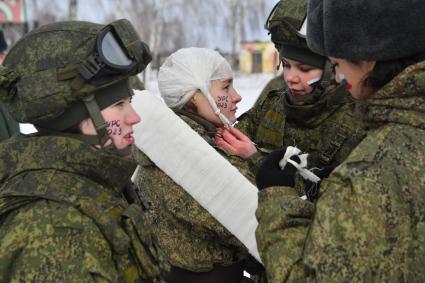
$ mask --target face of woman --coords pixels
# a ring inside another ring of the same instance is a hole
[[[319,80],[320,80],[323,73],[323,70],[313,66],[297,61],[285,58],[282,59],[283,67],[283,75],[286,83],[292,95],[303,95],[311,93],[314,89],[313,84]]]
[[[220,110],[223,115],[232,123],[236,122],[236,116],[237,104],[241,101],[241,97],[233,87],[233,79],[227,79],[223,80],[217,80],[211,81],[210,93],[214,100],[217,106]],[[206,99],[202,94],[203,93],[198,92],[192,97],[192,101],[195,105],[199,115],[209,121],[218,126],[222,126],[222,123],[218,116],[216,115]]]
[[[120,100],[101,111],[103,117],[107,124],[107,132],[111,139],[107,141],[106,145],[113,143],[118,150],[123,149],[134,143],[133,132],[133,125],[140,122],[140,118],[131,105],[131,98],[129,97],[124,99]],[[97,135],[95,128],[91,119],[85,119],[80,123],[80,127],[82,134],[91,135]]]
[[[362,86],[363,80],[367,77],[368,73],[372,70],[376,62],[374,61],[363,61],[353,62],[343,59],[335,58],[331,57],[330,59],[333,66],[334,66],[337,82],[344,85],[349,91],[352,97],[356,99],[363,99],[369,96],[371,91],[365,87]]]

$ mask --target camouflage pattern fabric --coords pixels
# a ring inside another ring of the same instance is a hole
[[[261,94],[254,106],[240,117],[237,127],[256,143],[260,153],[250,159],[254,167],[259,166],[263,154],[279,148],[294,146],[309,154],[308,161],[308,168],[328,166],[336,167],[348,156],[351,151],[364,137],[365,133],[361,121],[355,118],[352,110],[354,106],[345,89],[334,85],[313,105],[295,106],[288,103],[283,89]],[[304,195],[302,182],[297,182],[297,190]]]
[[[299,36],[297,31],[301,28],[307,12],[307,2],[298,0],[281,0],[276,4],[276,8],[266,24],[266,27],[271,34],[271,39],[277,48],[282,44],[286,44],[303,49],[308,49],[305,38]]]
[[[141,90],[145,90],[145,88],[144,83],[137,77],[139,76],[131,76],[130,79],[130,84],[133,89]]]
[[[123,195],[127,193],[130,175],[135,168],[135,163],[106,153],[76,139],[65,137],[47,136],[43,137],[14,137],[0,144],[1,157],[0,162],[2,184],[0,191],[0,282],[139,282],[143,280],[154,283],[160,269],[157,265],[156,250],[151,246],[150,235],[144,220],[140,216],[143,210],[135,203],[130,204]]]
[[[407,68],[368,100],[363,107],[362,117],[368,125],[367,137],[356,147],[350,155],[321,185],[321,194],[315,204],[299,199],[294,189],[273,187],[260,192],[259,198],[257,238],[262,259],[272,282],[327,282],[425,282],[425,105],[425,61]]]
[[[152,163],[148,157],[137,149],[136,158],[141,168],[137,177],[136,183],[140,187],[150,206],[149,212],[154,236],[169,263],[173,266],[195,272],[205,272],[213,269],[214,265],[229,266],[248,257],[248,252],[241,242],[237,239],[196,201],[169,177]],[[215,133],[215,127],[204,119],[198,117],[197,121],[185,115],[179,115],[183,120],[212,146],[216,147],[212,137]],[[235,166],[252,182],[254,177],[244,160],[235,155],[228,154],[217,148],[220,153]],[[199,119],[203,120],[202,125]]]
[[[8,112],[6,108],[3,104],[0,104],[0,141],[4,140],[12,136],[13,135],[19,134],[20,132],[19,124],[15,121],[14,120]]]

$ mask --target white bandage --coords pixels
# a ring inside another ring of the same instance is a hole
[[[280,168],[283,170],[288,162],[292,164],[295,168],[296,167],[300,175],[305,179],[311,181],[315,183],[319,182],[321,179],[316,175],[306,168],[307,166],[307,160],[308,154],[300,154],[301,150],[295,147],[289,146],[288,146],[286,150],[285,154],[281,161],[279,163]],[[294,155],[298,156],[300,160],[300,163],[295,162],[294,160],[290,159]]]

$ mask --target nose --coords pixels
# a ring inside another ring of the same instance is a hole
[[[287,83],[291,84],[295,84],[300,82],[300,78],[299,77],[298,72],[297,72],[291,68],[291,69],[286,72],[285,72],[284,76]]]
[[[140,116],[138,115],[131,104],[129,104],[129,110],[126,116],[126,121],[129,125],[133,125],[139,123],[141,120]]]
[[[242,99],[242,98],[236,90],[234,90],[234,92],[232,94],[232,102],[235,104],[239,103]]]

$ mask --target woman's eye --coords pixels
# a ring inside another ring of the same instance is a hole
[[[314,69],[310,67],[302,67],[301,65],[300,70],[305,73],[306,73]]]

